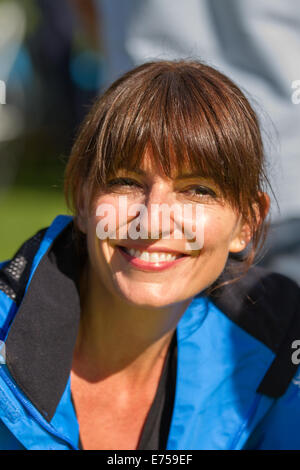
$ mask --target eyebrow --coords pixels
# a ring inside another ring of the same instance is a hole
[[[199,178],[205,178],[198,173],[188,173],[184,174],[178,175],[176,179],[182,179]]]
[[[205,178],[198,173],[187,173],[183,174],[177,175],[175,179],[182,179],[201,178]],[[129,173],[135,173],[142,176],[147,176],[147,172],[146,172],[139,168],[133,169],[128,169],[128,170],[124,168],[120,170],[131,172]]]

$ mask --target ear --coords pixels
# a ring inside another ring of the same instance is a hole
[[[255,212],[256,216],[256,220],[255,227],[250,227],[249,223],[243,222],[242,217],[240,216],[231,241],[230,243],[229,250],[231,252],[237,253],[238,252],[243,251],[250,242],[252,238],[253,231],[264,221],[268,214],[270,207],[270,198],[267,193],[260,192],[259,194],[260,202],[260,206],[264,209],[260,213],[257,203],[254,207]]]
[[[80,231],[86,234],[87,232],[88,209],[88,193],[86,184],[84,184],[82,190],[78,192],[77,205],[77,214],[75,218],[75,222],[77,226]]]
[[[246,223],[242,223],[242,219],[240,218],[239,220],[232,239],[229,246],[229,251],[235,253],[243,251],[251,240],[252,236],[251,237],[252,234],[249,225]]]

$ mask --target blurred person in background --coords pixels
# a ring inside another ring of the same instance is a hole
[[[105,55],[105,83],[109,84],[124,72],[146,60],[191,58],[203,60],[230,76],[245,92],[259,115],[264,134],[265,149],[269,163],[269,171],[279,207],[273,198],[271,209],[273,223],[267,244],[268,248],[262,260],[257,260],[264,266],[287,275],[300,282],[300,187],[299,183],[300,169],[300,106],[293,98],[293,84],[300,79],[300,10],[298,0],[189,0],[185,2],[180,0],[90,0],[89,5],[98,13],[100,34],[102,38],[102,49]]]
[[[71,2],[67,0],[36,0],[35,4],[38,11],[39,21],[37,26],[29,41],[30,52],[42,90],[40,98],[42,102],[42,127],[44,133],[59,141],[64,152],[68,153],[77,127],[85,114],[88,107],[97,93],[99,80],[98,75],[98,65],[91,53],[91,44],[82,33],[81,23],[74,12]]]

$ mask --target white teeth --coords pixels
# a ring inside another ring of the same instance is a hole
[[[126,250],[132,256],[140,259],[146,262],[156,263],[160,262],[173,261],[177,259],[179,255],[173,255],[170,253],[155,252],[151,253],[146,251],[140,252],[139,250],[135,250],[131,248],[132,249]]]
[[[149,260],[151,262],[158,262],[160,261],[160,257],[159,254],[154,252],[155,253],[150,253]]]
[[[150,261],[149,257],[150,259],[149,253],[145,252],[142,252],[141,256],[139,257],[140,259],[145,261],[148,262]],[[152,259],[151,260],[152,262]]]

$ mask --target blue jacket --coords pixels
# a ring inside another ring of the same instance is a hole
[[[225,449],[300,449],[300,379],[297,350],[293,349],[293,342],[300,339],[300,289],[294,282],[282,276],[254,267],[242,279],[217,290],[215,294],[201,293],[194,298],[177,326],[177,373],[175,399],[167,446],[169,450]],[[0,367],[0,449],[77,449],[79,433],[78,424],[71,399],[70,372],[80,313],[80,306],[77,282],[79,269],[72,236],[72,217],[58,216],[48,229],[42,230],[24,244],[12,259],[0,265],[0,339],[5,343],[6,361]],[[228,264],[222,277],[228,280],[231,271]]]

